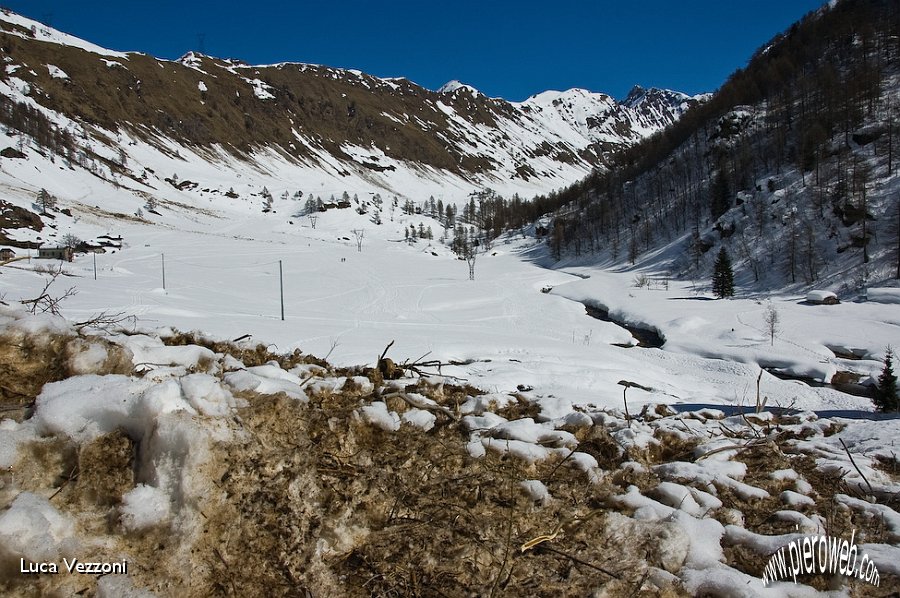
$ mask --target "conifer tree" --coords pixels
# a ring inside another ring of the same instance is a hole
[[[730,193],[727,174],[723,165],[718,170],[710,190],[710,208],[712,220],[716,220],[730,209]]]
[[[714,294],[719,298],[733,297],[734,293],[734,276],[732,267],[730,257],[726,249],[722,246],[715,262],[712,283],[712,289]]]
[[[42,208],[42,213],[46,214],[48,210],[52,210],[56,208],[57,204],[56,198],[45,189],[41,188],[37,196],[37,204]]]
[[[884,359],[884,367],[878,379],[878,383],[875,389],[875,393],[874,402],[879,410],[885,412],[891,412],[900,411],[900,397],[898,397],[898,379],[893,370],[893,349],[889,346],[886,351]]]

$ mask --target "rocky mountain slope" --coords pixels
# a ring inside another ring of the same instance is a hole
[[[50,137],[40,146],[63,155],[84,153],[89,160],[95,152],[86,141],[91,139],[116,150],[112,161],[127,167],[135,143],[145,143],[165,155],[187,148],[209,154],[209,160],[233,158],[271,170],[272,153],[295,169],[293,179],[315,177],[357,182],[354,186],[410,195],[410,179],[434,190],[449,182],[469,190],[486,187],[531,194],[569,184],[604,163],[612,151],[635,142],[673,122],[698,99],[666,90],[635,91],[622,103],[604,94],[575,89],[564,92],[545,92],[518,104],[490,97],[455,81],[433,92],[405,79],[381,79],[357,71],[294,63],[257,66],[191,53],[174,62],[142,54],[113,52],[59,32],[15,14],[0,13],[0,44],[5,64],[0,73],[0,92],[6,105],[4,125],[30,134],[40,120]],[[130,174],[138,178],[142,174],[132,167]]]

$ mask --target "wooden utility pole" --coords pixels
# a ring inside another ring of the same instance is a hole
[[[165,264],[164,253],[161,254],[162,262],[162,287],[164,291],[166,289],[165,274]]]
[[[281,319],[283,322],[285,318],[284,315],[284,306],[283,283],[283,277],[282,260],[279,260],[279,272],[280,294],[281,315]]]

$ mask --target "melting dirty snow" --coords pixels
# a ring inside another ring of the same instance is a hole
[[[5,308],[0,316],[0,349],[4,354],[4,410],[0,428],[0,590],[9,596],[52,593],[106,596],[201,595],[665,595],[886,595],[900,587],[900,531],[898,462],[894,445],[900,423],[820,418],[808,411],[785,416],[767,412],[729,417],[715,408],[680,414],[654,403],[629,416],[620,410],[577,407],[562,415],[544,413],[529,392],[488,394],[437,376],[386,380],[379,369],[364,366],[338,369],[302,352],[277,356],[260,347],[214,342],[171,332],[137,334],[77,331],[62,320]],[[842,578],[811,577],[764,588],[760,577],[771,553],[804,533],[851,537],[880,567],[880,589]],[[59,563],[75,557],[82,561],[128,562],[126,575],[21,574],[21,563]]]

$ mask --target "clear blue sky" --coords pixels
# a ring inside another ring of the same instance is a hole
[[[8,8],[61,30],[114,50],[136,50],[171,60],[200,47],[200,33],[206,54],[239,59],[256,64],[292,61],[358,69],[379,76],[403,76],[433,90],[452,78],[471,84],[489,95],[518,101],[543,90],[581,87],[622,98],[634,84],[671,88],[693,94],[716,89],[734,69],[744,66],[754,50],[822,3],[818,0],[706,0],[584,1],[562,0],[534,1],[406,0],[381,2],[348,0],[288,1],[258,0],[254,2],[145,0],[116,2],[89,0],[0,0]]]

